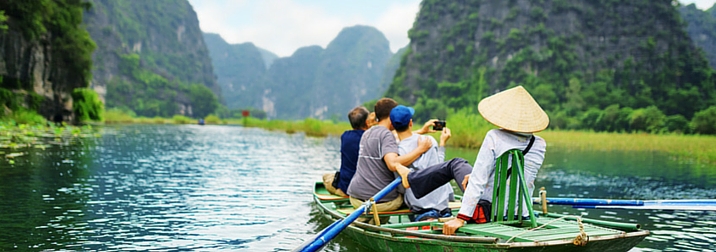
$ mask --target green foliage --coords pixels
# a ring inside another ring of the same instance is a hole
[[[122,61],[114,54],[133,52],[137,53],[142,60],[142,67],[146,70],[163,76],[169,80],[175,80],[185,83],[200,83],[218,90],[208,53],[201,38],[201,33],[197,20],[196,15],[188,1],[163,0],[137,1],[92,0],[93,8],[86,12],[85,16],[87,29],[91,32],[93,37],[105,44],[95,55],[96,59],[102,58],[95,63],[95,67],[112,71],[116,70],[117,61]]]
[[[4,10],[0,10],[0,32],[3,32],[7,30],[8,28],[7,23],[6,25],[7,18],[6,14],[5,16]]]
[[[43,104],[43,102],[45,99],[45,97],[33,92],[30,92],[28,98],[28,108],[31,110],[38,111]]]
[[[73,111],[77,118],[80,122],[93,121],[103,121],[104,105],[100,99],[98,94],[94,90],[87,88],[77,88],[72,91],[73,105]]]
[[[34,1],[0,1],[0,32],[9,29],[16,30],[22,33],[25,39],[31,42],[39,42],[51,49],[52,57],[49,57],[53,70],[60,82],[67,82],[80,87],[86,87],[91,79],[92,53],[96,46],[86,30],[81,25],[84,11],[92,5],[82,0],[36,0]],[[30,89],[29,82],[19,85],[25,89]],[[7,23],[8,18],[12,19],[13,23]]]
[[[716,106],[712,106],[696,113],[691,122],[692,127],[695,133],[704,134],[716,134]]]
[[[214,94],[210,89],[203,85],[198,84],[194,84],[190,86],[189,93],[189,98],[193,106],[192,109],[194,116],[201,118],[206,116],[214,112],[219,105],[218,100]]]
[[[192,124],[196,122],[194,119],[184,116],[180,115],[176,115],[172,117],[172,122],[176,124]]]
[[[136,115],[133,111],[126,109],[116,108],[112,108],[105,111],[104,116],[106,124],[107,123],[131,123],[135,120],[132,119],[137,116]]]
[[[10,118],[12,120],[19,124],[40,125],[45,125],[46,123],[46,119],[35,111],[23,109],[19,109],[19,110],[13,112]]]
[[[12,110],[14,110],[19,109],[20,105],[19,97],[14,94],[11,90],[0,88],[0,105],[3,105],[7,107]]]
[[[664,126],[666,116],[655,106],[650,106],[646,108],[634,110],[631,116],[631,120],[630,125],[632,130],[649,132],[652,133],[658,133],[662,131]]]
[[[119,66],[120,71],[129,78],[124,79],[119,77],[112,79],[107,86],[107,107],[114,108],[125,108],[134,111],[140,116],[155,117],[155,116],[168,117],[180,113],[177,103],[179,103],[179,93],[188,96],[193,115],[200,118],[212,113],[219,105],[217,96],[208,88],[200,84],[189,85],[176,79],[171,81],[143,67],[143,62],[138,54],[119,55],[122,60]]]
[[[221,123],[221,119],[218,116],[211,114],[209,115],[208,115],[204,118],[205,122],[205,123],[210,124],[217,124]]]
[[[613,132],[642,132],[661,133],[670,132],[691,133],[688,122],[694,127],[694,113],[716,104],[716,72],[709,67],[703,55],[691,45],[675,7],[664,1],[554,0],[550,1],[533,1],[528,8],[516,3],[504,6],[485,5],[469,1],[454,9],[453,3],[429,1],[423,3],[411,33],[411,47],[420,49],[420,53],[410,51],[398,71],[385,96],[400,98],[427,112],[428,116],[418,115],[419,119],[427,119],[437,115],[472,107],[484,96],[519,85],[524,86],[547,112],[551,119],[550,128],[565,129],[580,129]],[[576,17],[569,25],[554,20],[568,19]],[[430,31],[430,36],[419,36],[418,31]],[[706,12],[714,20],[716,8]],[[716,33],[704,32],[707,38],[716,37]],[[430,17],[440,12],[439,20]],[[705,30],[709,23],[699,23]]]

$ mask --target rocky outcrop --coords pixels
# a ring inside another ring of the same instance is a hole
[[[139,87],[146,84],[130,73],[122,70],[123,55],[138,54],[140,68],[160,76],[170,82],[179,82],[183,85],[200,84],[210,88],[219,98],[222,90],[217,83],[208,51],[203,39],[197,16],[189,2],[185,0],[154,0],[150,1],[134,0],[125,1],[103,0],[90,0],[93,6],[85,15],[85,24],[92,37],[97,43],[97,49],[93,57],[94,62],[92,86],[101,96],[117,100],[106,101],[109,106],[119,106],[133,95],[129,92],[116,95],[106,95],[112,91],[121,92],[110,85],[121,82]],[[156,90],[161,96],[147,99],[174,100],[174,108],[170,113],[164,107],[161,112],[170,116],[174,113],[182,113],[188,115],[188,109],[192,105],[186,94],[186,89],[175,84]],[[143,101],[144,103],[156,101]],[[136,111],[140,114],[144,112]]]
[[[697,8],[694,3],[689,5],[680,7],[679,9],[682,19],[687,23],[687,32],[696,45],[700,47],[704,52],[712,67],[716,67],[716,9],[712,8],[704,11]]]
[[[713,102],[713,83],[706,73],[710,71],[705,60],[687,35],[677,9],[670,0],[645,0],[623,1],[595,0],[548,0],[542,1],[520,0],[472,0],[456,2],[431,0],[424,0],[413,27],[409,32],[410,42],[409,51],[387,95],[401,98],[412,104],[419,104],[429,110],[442,106],[455,109],[475,106],[479,98],[516,85],[522,85],[538,94],[538,98],[548,110],[574,116],[590,108],[602,109],[615,104],[621,107],[642,108],[654,105],[667,115],[681,114],[687,118]]]
[[[0,8],[8,18],[6,25],[8,29],[4,31],[0,30],[0,90],[14,93],[13,97],[3,97],[0,102],[3,112],[24,107],[35,110],[47,119],[62,119],[66,121],[73,121],[71,92],[76,88],[88,87],[90,65],[89,56],[94,48],[94,44],[80,24],[82,19],[81,10],[84,6],[80,3],[71,3],[60,5],[36,2],[7,1],[0,3]],[[62,22],[50,22],[60,16],[66,19]]]

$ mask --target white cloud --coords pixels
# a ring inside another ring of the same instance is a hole
[[[415,1],[412,3],[392,4],[387,9],[378,19],[373,25],[379,30],[385,34],[390,43],[391,50],[395,52],[409,43],[409,39],[407,34],[409,29],[411,29],[417,13],[419,9],[419,1]]]
[[[419,8],[420,0],[395,0],[391,1],[377,0],[326,0],[322,1],[300,0],[190,0],[199,17],[201,28],[205,32],[219,33],[227,42],[234,44],[249,42],[273,52],[282,57],[289,56],[300,47],[315,45],[326,47],[343,28],[360,24],[375,27],[382,32],[390,42],[390,46],[393,53],[410,42],[406,34],[412,26]],[[679,0],[683,4],[695,3],[699,9],[709,9],[716,0]]]
[[[413,21],[418,10],[419,0],[404,0],[400,2],[386,3],[378,0],[366,1],[351,1],[327,3],[319,1],[267,0],[262,1],[230,0],[209,1],[203,0],[190,0],[199,17],[201,28],[204,32],[218,33],[228,42],[233,44],[249,42],[273,52],[282,57],[289,56],[300,47],[318,45],[325,48],[330,41],[334,39],[343,28],[356,25],[367,25],[375,27],[386,35],[391,45],[391,50],[395,51],[408,44],[407,32],[412,26]]]
[[[693,3],[697,6],[697,8],[704,10],[711,8],[716,2],[716,0],[680,0],[681,3],[685,5],[687,5]]]

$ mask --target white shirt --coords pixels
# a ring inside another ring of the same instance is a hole
[[[411,211],[416,212],[426,209],[434,209],[439,211],[449,207],[449,196],[453,191],[450,184],[446,182],[446,184],[434,190],[420,199],[416,199],[411,189],[406,189],[404,196],[404,202],[410,207]],[[420,170],[436,164],[442,163],[444,161],[445,153],[445,147],[439,147],[438,144],[434,138],[426,136],[431,140],[432,144],[431,148],[414,161],[409,167],[414,170]],[[420,135],[414,133],[413,135],[400,141],[399,146],[399,154],[404,155],[417,148]]]
[[[516,149],[523,150],[528,146],[531,135],[524,135],[513,133],[503,130],[492,129],[487,133],[478,153],[466,190],[463,196],[462,203],[459,214],[472,217],[474,211],[479,199],[484,199],[492,202],[495,165],[497,158],[505,152],[511,149]],[[546,149],[546,143],[544,139],[535,135],[535,140],[527,155],[525,155],[524,174],[529,193],[530,199],[534,189],[534,181],[539,170],[543,162]],[[529,214],[525,205],[522,215],[526,216]],[[532,204],[532,201],[526,203]]]

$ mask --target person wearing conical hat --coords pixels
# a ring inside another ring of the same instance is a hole
[[[530,195],[533,194],[536,175],[543,162],[546,149],[546,143],[544,139],[533,134],[545,129],[549,123],[549,118],[539,105],[521,85],[493,95],[482,100],[478,105],[478,110],[484,119],[501,128],[490,130],[486,135],[478,153],[474,167],[470,167],[469,163],[463,159],[457,158],[444,163],[414,172],[406,169],[399,169],[398,172],[403,179],[405,188],[410,188],[416,197],[420,198],[452,179],[459,183],[460,189],[464,191],[461,207],[457,218],[444,223],[443,233],[449,235],[454,234],[456,230],[467,222],[484,222],[485,216],[480,216],[478,210],[489,211],[481,208],[492,200],[492,194],[496,159],[505,152],[512,149],[522,149],[524,154],[524,173]],[[528,214],[524,209],[523,216]]]

